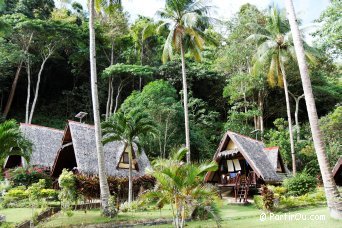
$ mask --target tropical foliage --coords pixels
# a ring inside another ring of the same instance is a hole
[[[199,165],[193,164],[186,164],[182,161],[187,151],[184,147],[170,156],[170,159],[159,159],[154,161],[153,168],[150,173],[156,180],[156,185],[154,189],[146,192],[140,197],[144,200],[154,205],[158,208],[162,208],[167,205],[170,205],[172,209],[174,222],[174,227],[185,227],[185,220],[191,216],[196,211],[201,209],[205,210],[207,214],[211,214],[217,222],[218,227],[219,225],[219,219],[215,204],[218,198],[218,193],[215,187],[211,185],[202,183],[202,179],[205,173],[209,171],[215,171],[217,168],[217,164],[213,162],[211,163],[203,163]]]

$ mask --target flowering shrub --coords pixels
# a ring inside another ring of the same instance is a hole
[[[76,182],[76,186],[78,194],[81,195],[87,199],[90,200],[90,199],[99,198],[100,195],[99,180],[98,176],[89,176],[82,174],[75,174]],[[128,178],[118,177],[108,177],[108,183],[111,194],[115,194],[119,199],[126,199],[128,192]],[[152,176],[146,175],[137,178],[133,178],[133,193],[136,197],[141,190],[141,188],[146,190],[151,188],[154,186],[155,180]]]
[[[49,170],[45,168],[37,167],[32,167],[28,168],[18,167],[19,168],[10,169],[5,172],[5,177],[12,182],[13,186],[29,186],[33,184],[34,183],[38,183],[40,179],[44,179],[45,181],[46,187],[51,187],[52,185],[52,180],[49,174]]]

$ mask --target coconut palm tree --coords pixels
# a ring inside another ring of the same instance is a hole
[[[154,189],[148,191],[140,197],[145,201],[150,202],[160,208],[161,208],[167,204],[171,206],[174,220],[174,227],[179,228],[185,226],[185,219],[191,215],[200,208],[206,210],[206,213],[213,215],[216,221],[219,221],[217,211],[213,210],[214,203],[218,198],[218,193],[214,186],[207,184],[203,184],[203,176],[209,171],[213,171],[217,170],[218,165],[214,162],[208,163],[203,163],[199,165],[186,163],[185,165],[182,160],[187,152],[187,148],[183,148],[171,155],[169,159],[158,159],[154,161],[153,170],[148,171],[156,180],[156,185]]]
[[[291,114],[290,103],[287,79],[285,68],[285,63],[292,58],[296,58],[292,40],[291,32],[284,12],[279,10],[274,6],[270,11],[266,27],[262,27],[258,25],[253,25],[253,27],[257,29],[257,32],[248,37],[247,40],[256,42],[258,46],[256,53],[254,57],[253,73],[256,74],[261,71],[265,65],[269,65],[269,69],[267,77],[269,83],[272,87],[276,86],[283,87],[285,92],[285,96],[289,129],[293,174],[296,175],[296,159],[294,145]],[[312,61],[314,61],[314,55],[308,51],[304,54]]]
[[[109,189],[107,178],[105,171],[104,153],[103,149],[102,140],[102,136],[100,122],[99,104],[97,82],[96,58],[95,37],[94,21],[95,17],[95,0],[89,0],[89,34],[90,46],[89,44],[90,50],[90,64],[91,86],[91,90],[93,106],[94,123],[95,127],[96,149],[98,161],[98,167],[100,187],[101,203],[104,214],[110,216],[109,203],[109,198],[110,194]]]
[[[14,155],[18,155],[23,157],[28,161],[29,161],[32,150],[32,145],[22,134],[17,123],[13,120],[9,120],[0,124],[0,161],[2,162],[7,156]]]
[[[325,147],[322,135],[320,130],[317,112],[314,98],[307,64],[305,58],[305,52],[303,47],[303,43],[300,32],[298,28],[295,11],[292,0],[285,0],[285,3],[291,28],[293,35],[293,40],[298,63],[305,96],[306,106],[307,107],[309,120],[315,148],[320,168],[325,190],[327,200],[327,204],[329,208],[331,216],[338,219],[342,219],[342,202],[341,197],[334,181],[325,150]]]
[[[205,0],[167,0],[164,10],[157,12],[164,22],[159,27],[167,26],[170,31],[164,45],[162,60],[164,63],[173,57],[173,49],[180,52],[181,56],[182,68],[183,96],[185,124],[186,148],[188,148],[187,157],[186,155],[187,162],[190,162],[190,131],[189,126],[188,103],[187,85],[185,63],[185,53],[187,48],[196,60],[201,61],[201,50],[203,47],[206,36],[204,35],[203,31],[213,20],[208,15],[211,9],[211,7],[207,5]]]
[[[128,149],[129,167],[129,185],[128,202],[131,203],[133,196],[133,180],[132,176],[133,156],[134,145],[138,146],[137,147],[137,154],[142,149],[139,142],[139,138],[150,134],[154,136],[157,132],[156,126],[149,117],[148,114],[139,109],[135,109],[125,114],[123,111],[118,112],[108,118],[108,120],[102,123],[102,127],[104,135],[103,142],[105,144],[115,141],[120,141],[124,142],[124,150]]]

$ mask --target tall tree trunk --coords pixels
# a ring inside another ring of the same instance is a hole
[[[4,118],[7,118],[7,116],[10,110],[13,100],[17,85],[19,78],[23,63],[23,60],[21,60],[17,68],[15,76],[12,84],[10,93],[4,110],[3,115]]]
[[[30,60],[28,56],[27,67],[27,81],[28,79],[27,88],[27,98],[26,102],[25,119],[25,123],[29,123],[29,106],[30,102],[31,86],[31,73],[30,69],[31,65],[30,64]]]
[[[35,93],[34,95],[34,99],[31,108],[28,123],[31,124],[32,122],[33,116],[35,109],[39,93],[40,82],[41,80],[41,76],[45,66],[46,62],[50,56],[50,53],[48,56],[44,57],[44,58],[39,71],[38,74],[36,85]]]
[[[295,101],[296,106],[295,111],[295,120],[296,128],[297,142],[300,141],[300,127],[298,115],[299,115],[299,104],[301,99],[304,98],[304,94],[300,95],[302,96],[297,97],[289,91],[289,93]]]
[[[264,107],[264,97],[262,92],[260,90],[258,93],[258,104],[260,112],[259,120],[261,136],[261,140],[263,140],[264,130],[264,113],[263,115]]]
[[[133,158],[132,154],[133,152],[133,148],[132,143],[129,143],[129,173],[129,180],[128,197],[128,203],[131,203],[133,200],[133,181],[132,172]]]
[[[110,110],[111,94],[111,78],[112,77],[108,78],[108,93],[106,106],[106,110],[105,119],[108,120],[108,118],[110,115]]]
[[[291,149],[292,165],[293,176],[294,175],[296,175],[296,158],[295,153],[293,136],[292,123],[291,113],[289,96],[286,75],[284,67],[282,63],[280,63],[280,66],[283,77],[283,81],[284,85],[285,95],[287,111],[288,120],[289,132]]]
[[[111,114],[111,109],[113,102],[113,79],[114,78],[110,77],[108,79],[108,93],[106,107],[106,114],[105,116],[107,121],[108,118]],[[110,66],[113,65],[114,61],[114,42],[112,42],[111,45],[111,51]]]
[[[295,12],[292,0],[285,0],[285,3],[291,28],[296,53],[302,81],[306,104],[314,145],[318,160],[325,190],[327,201],[328,208],[329,208],[331,217],[338,219],[342,219],[342,202],[341,197],[339,193],[332,175],[332,171],[329,164],[327,156],[325,152],[325,147],[324,143],[319,126],[319,122],[314,98],[310,79],[308,71],[308,67],[305,59],[305,55],[303,45],[298,27],[296,20]]]
[[[101,203],[104,215],[109,215],[109,206],[108,202],[110,194],[108,185],[107,178],[105,171],[105,167],[104,154],[102,142],[102,135],[100,123],[99,103],[98,96],[97,80],[96,59],[95,36],[94,21],[95,13],[94,4],[94,0],[89,0],[89,31],[90,63],[91,85],[91,90],[93,106],[94,121],[95,129],[96,149],[98,161],[98,167],[100,188],[101,198]]]
[[[117,93],[115,101],[115,107],[113,113],[115,114],[117,111],[119,104],[119,100],[121,92],[123,88],[123,85],[121,80],[120,83],[118,87]],[[111,109],[112,111],[112,106]]]
[[[3,117],[6,118],[10,110],[12,104],[16,89],[20,74],[24,60],[20,60],[19,65],[18,65],[16,73],[12,84],[10,93],[6,104],[5,109],[3,113]],[[33,37],[33,33],[31,33],[29,40],[25,48],[25,50],[24,54],[26,55],[28,51]]]
[[[186,145],[186,147],[188,150],[186,157],[187,161],[187,163],[190,163],[190,158],[191,160],[190,153],[190,132],[189,123],[188,106],[188,102],[187,83],[186,77],[185,62],[185,56],[183,44],[181,39],[181,45],[180,43],[181,51],[182,70],[183,87],[183,91],[184,107],[185,126]]]

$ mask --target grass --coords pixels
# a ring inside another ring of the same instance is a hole
[[[172,213],[170,208],[165,208],[160,211],[149,211],[120,213],[117,217],[113,219],[101,216],[100,210],[90,210],[85,213],[84,211],[75,211],[72,217],[69,217],[63,213],[59,213],[52,217],[50,220],[43,224],[41,224],[41,227],[66,227],[74,225],[97,224],[113,222],[124,222],[145,221],[155,219],[172,219]]]
[[[221,210],[221,219],[222,217],[221,226],[224,227],[241,227],[245,228],[264,227],[274,228],[272,227],[283,228],[289,228],[308,227],[312,228],[331,227],[337,228],[342,226],[341,222],[330,218],[329,213],[327,207],[304,208],[293,210],[289,212],[285,213],[274,213],[272,219],[270,219],[271,214],[267,214],[267,218],[264,222],[260,220],[260,214],[264,213],[253,206],[255,205],[246,206],[234,205],[224,205]],[[187,223],[187,227],[196,228],[211,228],[216,226],[216,224],[212,219],[207,221],[195,221]],[[297,215],[306,216],[307,219],[299,219],[285,220],[285,214],[294,216]],[[315,216],[313,215],[324,216],[323,220],[310,220],[310,216]],[[163,225],[161,226],[153,226],[157,228],[171,227],[169,225]],[[281,220],[279,216],[284,216]]]
[[[0,214],[5,215],[6,217],[6,222],[11,224],[20,223],[26,220],[27,220],[31,219],[32,213],[32,209],[30,208],[8,208],[6,209],[2,209],[0,210]]]
[[[222,227],[265,227],[289,228],[306,227],[318,228],[323,227],[342,227],[342,224],[338,221],[330,218],[327,207],[323,206],[319,206],[308,208],[300,208],[294,209],[286,213],[282,213],[278,212],[273,215],[273,219],[270,219],[270,213],[267,217],[266,221],[260,221],[260,214],[264,213],[253,205],[242,206],[244,205],[229,205],[225,204],[221,208]],[[160,211],[153,211],[120,213],[117,218],[113,219],[102,217],[99,210],[91,210],[86,213],[83,211],[76,211],[72,217],[68,217],[64,214],[60,213],[51,218],[48,222],[40,225],[40,227],[68,227],[74,225],[97,224],[106,223],[125,222],[144,221],[154,219],[171,218],[172,214],[170,208],[166,208]],[[187,227],[197,228],[201,227],[206,228],[216,227],[215,221],[211,220],[206,221],[195,221],[187,223]],[[293,216],[299,214],[307,217],[307,220],[301,219],[298,220],[294,219],[290,220],[278,219],[274,216],[286,216],[284,214]],[[324,220],[317,221],[315,220],[310,220],[310,215],[320,215],[324,216]],[[170,224],[166,225],[153,226],[163,228],[172,226]]]

